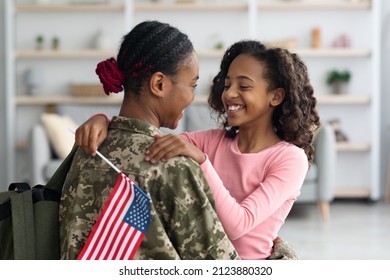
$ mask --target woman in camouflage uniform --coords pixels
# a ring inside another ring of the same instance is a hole
[[[119,115],[111,120],[106,142],[100,146],[100,152],[119,169],[147,193],[151,200],[151,223],[143,241],[135,255],[135,259],[238,259],[237,253],[226,235],[214,209],[212,194],[206,179],[198,164],[190,158],[181,156],[156,165],[143,160],[146,149],[153,142],[156,135],[161,134],[160,127],[175,128],[183,114],[182,111],[194,100],[194,91],[199,75],[198,58],[188,37],[177,29],[167,24],[154,21],[146,21],[137,25],[124,37],[116,60],[112,58],[99,63],[96,71],[104,85],[106,93],[124,91],[124,97]],[[60,235],[62,259],[76,259],[81,250],[118,177],[117,173],[101,158],[89,156],[80,148],[75,156],[63,189],[60,206]]]

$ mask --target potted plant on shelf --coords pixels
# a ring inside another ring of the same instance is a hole
[[[214,48],[217,50],[223,50],[224,46],[223,42],[221,41],[219,41],[215,43]]]
[[[55,36],[52,38],[52,49],[54,50],[58,50],[59,48],[60,41],[59,37]]]
[[[43,48],[44,39],[43,35],[37,35],[35,40],[36,44],[36,49],[38,50],[42,50]]]
[[[347,86],[351,78],[351,74],[350,71],[346,70],[342,71],[336,70],[335,69],[328,72],[328,73],[326,81],[328,85],[330,85],[332,88],[333,93],[338,94],[347,92]]]

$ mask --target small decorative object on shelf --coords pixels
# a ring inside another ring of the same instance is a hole
[[[107,35],[108,34],[101,29],[96,33],[95,38],[94,47],[97,49],[102,50],[106,50],[110,49],[110,40]]]
[[[347,93],[347,86],[351,78],[351,73],[347,70],[341,71],[337,70],[333,69],[335,70],[332,70],[328,73],[326,81],[328,85],[330,85],[332,88],[333,93],[337,94],[346,93]]]
[[[279,39],[281,40],[265,42],[265,45],[268,47],[277,47],[281,48],[290,49],[298,48],[299,46],[298,39],[294,37],[288,37],[290,38]]]
[[[60,41],[59,37],[55,36],[52,38],[52,50],[57,50],[59,49]]]
[[[334,47],[339,48],[349,48],[351,45],[349,36],[348,36],[344,34],[336,38],[336,39],[333,44]]]
[[[41,50],[43,49],[44,39],[43,35],[37,35],[35,39],[36,46],[36,50]]]
[[[219,41],[215,43],[214,48],[217,50],[223,50],[224,49],[224,45],[222,41]]]
[[[102,86],[100,83],[92,84],[88,84],[85,83],[81,84],[71,84],[71,92],[72,96],[79,97],[94,97],[98,96],[102,97],[106,95],[105,94]]]
[[[43,70],[39,68],[35,67],[33,68],[29,68],[26,73],[26,79],[27,91],[29,95],[35,95],[33,96],[39,95],[39,92],[43,83]]]
[[[312,29],[312,47],[315,48],[320,48],[321,46],[321,29],[317,27],[316,27]]]
[[[209,47],[214,50],[224,50],[225,46],[225,44],[223,38],[219,32],[215,32],[215,33],[210,34],[207,39],[207,42],[209,42]]]
[[[339,142],[346,142],[348,141],[348,137],[345,134],[341,129],[341,123],[339,119],[336,119],[328,121],[329,123],[332,127],[335,133],[336,141]]]

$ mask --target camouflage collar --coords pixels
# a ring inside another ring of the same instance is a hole
[[[138,119],[128,118],[120,116],[114,116],[111,121],[109,127],[110,128],[125,130],[137,133],[145,134],[151,136],[153,136],[157,134],[163,134],[160,129],[150,124],[145,122]]]

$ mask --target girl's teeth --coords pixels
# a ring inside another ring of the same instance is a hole
[[[232,105],[228,107],[229,111],[232,111],[237,110],[241,108],[241,106],[237,105]]]

